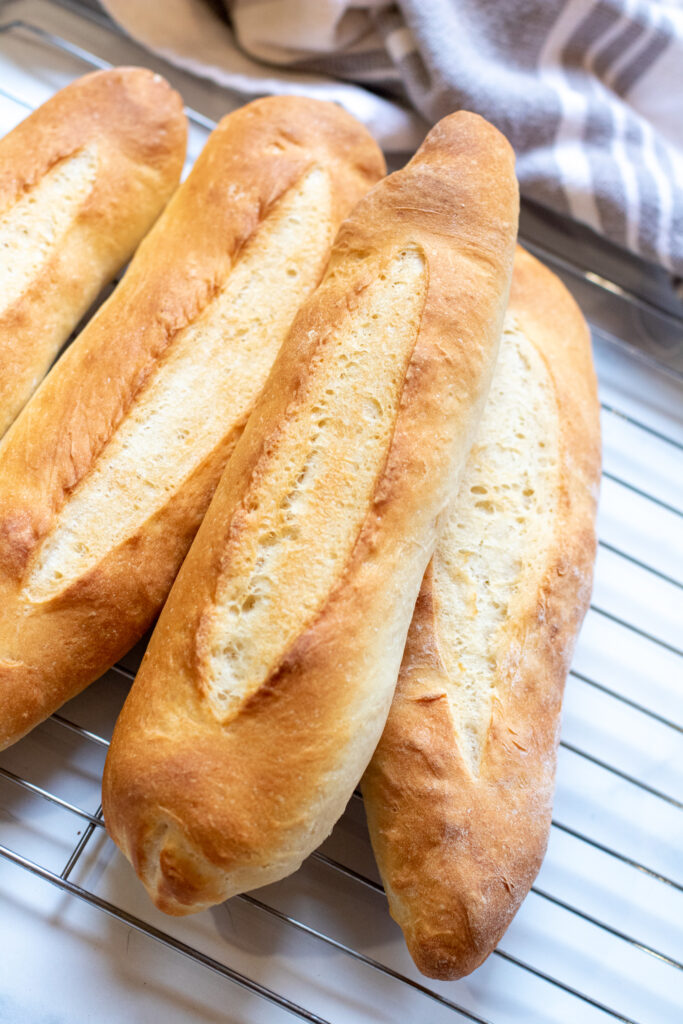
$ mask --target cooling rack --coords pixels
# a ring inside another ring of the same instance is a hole
[[[104,831],[98,788],[108,740],[144,645],[0,758],[0,1020],[129,1020],[270,1022],[295,1018],[311,1022],[559,1022],[667,1024],[683,1020],[683,538],[683,319],[675,307],[581,263],[530,215],[527,241],[565,280],[590,318],[600,381],[604,463],[594,595],[567,684],[554,815],[547,857],[535,885],[497,951],[472,977],[456,983],[430,982],[415,971],[388,913],[369,845],[358,792],[330,838],[291,878],[189,919],[167,919],[153,908]],[[140,62],[166,73],[191,104],[190,164],[215,120],[238,101],[151,58],[98,16],[40,0],[18,0],[0,6],[0,132],[4,132],[67,81],[91,67]]]

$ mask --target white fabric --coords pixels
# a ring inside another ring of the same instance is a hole
[[[275,92],[296,92],[336,101],[363,120],[387,152],[409,152],[420,142],[427,126],[454,109],[474,109],[504,131],[516,150],[518,175],[524,196],[584,222],[618,244],[683,276],[683,4],[669,0],[460,0],[399,0],[391,5],[380,0],[227,0],[224,19],[207,0],[167,0],[162,4],[123,0],[102,0],[111,14],[139,41],[183,67],[250,97]]]
[[[162,3],[142,3],[137,0],[103,0],[104,8],[135,40],[179,67],[240,93],[248,99],[270,94],[302,94],[338,103],[363,122],[386,150],[392,152],[410,152],[421,142],[427,128],[421,117],[407,106],[391,102],[360,87],[336,81],[324,76],[270,68],[252,59],[237,46],[231,27],[202,0],[166,0]],[[327,0],[311,0],[324,6]]]

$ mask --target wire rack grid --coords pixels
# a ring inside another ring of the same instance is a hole
[[[595,591],[568,684],[559,760],[557,800],[547,860],[516,921],[490,960],[470,980],[449,984],[428,981],[415,972],[389,919],[364,828],[359,792],[331,837],[292,879],[231,901],[226,907],[182,923],[165,919],[151,908],[105,834],[97,793],[107,739],[142,652],[135,650],[94,686],[0,758],[0,855],[12,877],[0,874],[0,888],[19,891],[29,875],[94,908],[132,930],[231,983],[230,1009],[215,1019],[257,1020],[261,1002],[277,1013],[307,1021],[464,1020],[488,1024],[517,1021],[620,1021],[626,1024],[656,1024],[683,1019],[682,700],[683,551],[681,545],[683,434],[680,375],[672,364],[657,366],[656,345],[628,349],[633,324],[661,339],[683,338],[683,319],[536,243],[534,247],[596,314],[591,318],[600,377],[605,459]],[[55,24],[52,4],[28,3],[19,17],[0,14],[0,55],[41,68],[68,57],[71,78],[87,67],[105,67],[111,26],[83,26],[81,16],[66,9]],[[36,72],[27,78],[0,77],[0,113],[17,121],[52,88],[49,80],[34,88]],[[214,121],[188,109],[194,132],[194,155]],[[50,923],[59,930],[69,913],[61,903]],[[85,31],[90,49],[78,41]]]

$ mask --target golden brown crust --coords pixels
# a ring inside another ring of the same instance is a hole
[[[574,642],[589,602],[595,549],[595,514],[600,471],[599,411],[588,329],[576,305],[559,280],[525,251],[517,250],[509,310],[545,360],[554,388],[559,412],[561,456],[557,522],[544,576],[529,586],[523,612],[506,625],[500,657],[500,675],[478,777],[473,775],[456,741],[435,629],[432,570],[428,569],[412,623],[396,694],[383,736],[362,782],[372,841],[394,918],[401,926],[417,968],[432,978],[453,979],[472,972],[494,949],[533,882],[545,852],[550,824],[562,695]]]
[[[166,502],[135,534],[109,552],[96,566],[50,601],[30,604],[23,591],[31,563],[70,493],[84,480],[172,345],[174,336],[195,319],[220,288],[237,256],[281,196],[313,167],[321,165],[330,173],[333,228],[385,169],[381,153],[363,126],[335,105],[291,96],[257,101],[226,117],[215,131],[190,175],[139,249],[120,286],[61,359],[6,436],[0,449],[0,748],[14,741],[98,676],[141,637],[157,615],[202,518],[226,460],[242,430],[249,408]]]
[[[89,146],[96,146],[97,166],[92,186],[55,253],[43,264],[24,293],[0,314],[0,436],[4,434],[97,294],[127,260],[160,213],[178,183],[185,155],[187,125],[180,96],[157,74],[142,68],[120,68],[88,74],[61,90],[0,141],[0,215],[39,183],[49,171]]]
[[[297,318],[170,595],[117,726],[105,769],[103,800],[108,831],[134,865],[157,905],[168,913],[185,914],[292,871],[330,828],[341,811],[373,748],[387,712],[416,595],[436,538],[436,518],[448,500],[457,464],[463,460],[489,384],[507,295],[516,226],[517,198],[511,150],[494,129],[477,116],[460,113],[442,121],[406,168],[377,185],[359,204],[341,228],[324,282]],[[423,253],[428,282],[422,317],[405,380],[391,443],[352,553],[316,618],[305,623],[276,670],[225,726],[207,704],[197,641],[205,615],[212,610],[228,544],[237,529],[248,529],[249,496],[311,385],[313,356],[396,253],[411,245]]]

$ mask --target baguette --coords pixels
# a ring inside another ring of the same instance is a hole
[[[117,724],[104,775],[103,802],[108,830],[135,868],[158,907],[172,914],[187,914],[290,874],[334,826],[372,753],[387,715],[420,582],[435,543],[437,518],[449,498],[457,464],[464,459],[490,382],[511,274],[518,201],[511,149],[495,129],[474,114],[458,113],[441,121],[406,168],[384,180],[364,198],[341,228],[322,285],[298,315],[231,461],[154,632],[147,654]]]
[[[480,428],[416,606],[394,701],[380,742],[362,782],[370,834],[392,915],[402,928],[413,960],[426,976],[444,979],[459,978],[475,969],[495,947],[530,888],[544,856],[550,824],[562,694],[574,642],[589,602],[595,547],[595,516],[600,470],[599,412],[588,330],[580,312],[562,284],[529,254],[518,250],[499,361]]]
[[[54,368],[0,444],[0,747],[9,745],[107,669],[144,634],[160,610],[205,511],[220,476],[301,301],[313,291],[323,273],[336,230],[353,203],[384,173],[381,153],[364,128],[335,105],[301,98],[281,97],[258,101],[226,117],[211,137],[194,168],[136,254],[121,284]]]
[[[102,287],[115,276],[159,215],[179,181],[185,154],[187,125],[180,97],[160,76],[138,67],[91,73],[64,88],[0,141],[0,437],[5,433]]]

